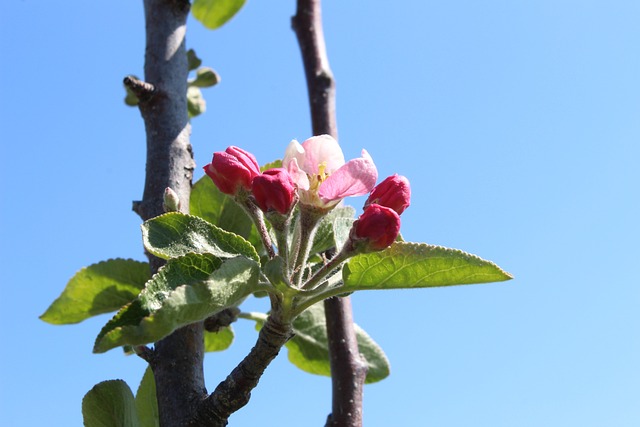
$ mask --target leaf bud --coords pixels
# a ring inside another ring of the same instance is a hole
[[[164,192],[163,199],[163,208],[164,212],[175,212],[180,210],[180,202],[179,197],[176,192],[169,187],[167,187]]]

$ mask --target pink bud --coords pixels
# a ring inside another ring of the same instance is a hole
[[[251,189],[251,183],[254,177],[260,175],[260,168],[254,156],[250,153],[237,147],[230,146],[223,152],[215,152],[211,163],[204,166],[205,173],[210,177],[221,192],[230,195],[235,195],[241,187],[248,191]]]
[[[284,168],[274,168],[266,171],[262,174],[254,178],[252,184],[252,192],[255,198],[256,204],[264,211],[275,210],[282,214],[288,214],[296,200],[297,189],[290,174]]]
[[[399,214],[403,213],[405,209],[409,207],[411,193],[409,181],[406,177],[395,174],[388,177],[375,187],[371,193],[364,206],[365,210],[370,204],[378,204],[392,209]]]
[[[354,224],[352,231],[353,237],[357,240],[368,240],[368,246],[370,250],[381,250],[389,246],[394,242],[398,235],[400,230],[400,217],[393,209],[373,203],[366,207],[363,213]]]

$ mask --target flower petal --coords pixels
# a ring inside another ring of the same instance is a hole
[[[291,176],[294,182],[298,187],[300,189],[304,190],[308,190],[310,186],[310,183],[307,175],[304,171],[299,168],[298,162],[296,158],[293,158],[289,163],[287,170]]]
[[[323,202],[327,203],[350,196],[360,196],[368,193],[374,188],[377,178],[377,170],[371,158],[367,152],[363,149],[362,154],[363,157],[351,160],[345,164],[328,177],[319,187],[318,194]]]
[[[320,135],[309,138],[301,144],[304,149],[304,162],[300,162],[301,167],[306,173],[314,175],[319,173],[319,165],[324,164],[326,173],[331,174],[345,164],[344,155],[337,141],[331,135]]]
[[[289,168],[289,165],[293,159],[297,160],[298,164],[302,164],[304,162],[305,156],[304,158],[305,151],[301,144],[295,139],[290,142],[285,151],[285,155],[282,163],[284,168],[287,169]]]

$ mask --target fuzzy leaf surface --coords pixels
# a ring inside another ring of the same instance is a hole
[[[318,375],[331,376],[324,306],[322,302],[312,306],[295,319],[293,323],[294,337],[285,344],[288,350],[288,358],[295,366],[306,372]],[[384,352],[372,338],[363,330],[358,325],[354,325],[359,349],[366,361],[368,368],[366,383],[374,383],[386,378],[390,372],[389,362]]]
[[[156,341],[168,335],[178,328],[204,319],[226,308],[238,305],[249,295],[258,289],[259,266],[255,261],[242,257],[222,260],[210,254],[191,254],[172,259],[154,275],[138,298],[119,312],[107,323],[98,336],[94,348],[94,352],[101,353],[118,346],[144,344]]]
[[[236,14],[242,7],[245,3],[246,0],[194,0],[192,4],[191,9],[193,16],[205,26],[210,29],[216,29],[222,26]]]
[[[53,324],[71,324],[80,322],[90,317],[118,310],[123,306],[135,299],[150,277],[149,263],[136,261],[129,259],[111,259],[84,268],[75,274],[67,284],[64,290],[61,294],[39,318],[44,321]]]
[[[190,253],[208,253],[221,258],[230,258],[241,255],[259,262],[258,254],[252,245],[242,237],[234,233],[226,231],[196,216],[183,214],[178,212],[172,212],[150,219],[142,224],[143,242],[146,249],[152,254],[164,259],[175,258]]]
[[[344,219],[347,218],[352,221],[355,215],[355,208],[348,206],[335,208],[324,217],[322,219],[318,225],[310,253],[312,254],[326,251],[331,248],[335,247],[339,250],[342,245],[335,246],[341,242],[336,242],[336,235],[340,240],[344,233],[345,222]],[[339,230],[335,229],[340,226]]]
[[[150,367],[147,367],[137,391],[135,398],[135,403],[140,422],[140,427],[159,427],[159,415],[157,403],[155,380],[153,373]]]
[[[357,255],[348,261],[343,268],[343,276],[344,286],[348,291],[386,289],[417,288],[484,283],[511,280],[512,276],[493,263],[471,254],[459,250],[419,243],[397,242],[383,251]]]
[[[241,236],[247,240],[256,248],[263,250],[260,238],[256,228],[250,218],[242,208],[230,197],[219,191],[211,179],[205,175],[194,184],[190,199],[190,210],[191,214],[201,218],[223,229]]]
[[[138,419],[134,397],[128,385],[123,380],[111,380],[102,382],[94,386],[84,397],[82,401],[82,410],[85,427],[141,427]]]

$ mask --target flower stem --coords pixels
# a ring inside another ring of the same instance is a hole
[[[348,251],[342,250],[319,269],[302,287],[302,289],[309,290],[313,289],[330,273],[337,268],[346,260],[354,254]]]
[[[236,199],[245,210],[251,218],[256,226],[261,239],[270,259],[275,258],[276,254],[272,244],[272,242],[265,224],[262,212],[247,196],[239,199]]]
[[[299,245],[293,269],[294,274],[292,282],[299,289],[303,278],[307,259],[313,242],[313,238],[315,234],[317,224],[324,213],[310,207],[301,206],[299,222]]]

